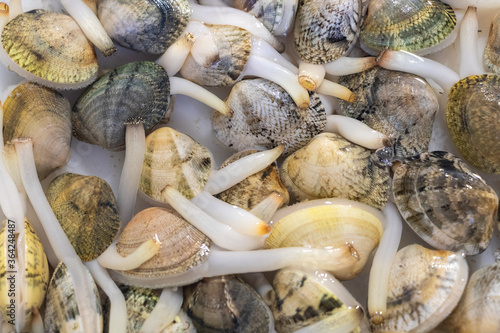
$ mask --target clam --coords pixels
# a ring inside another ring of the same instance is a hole
[[[56,91],[39,85],[35,83],[25,83],[16,87],[7,98],[4,104],[3,127],[3,138],[6,143],[18,137],[30,137],[35,141],[34,151],[35,161],[39,178],[43,179],[57,169],[66,165],[70,157],[71,129],[71,108],[68,100]],[[7,145],[5,149],[14,150],[13,146]]]
[[[483,57],[484,63],[486,67],[491,71],[497,74],[500,74],[500,16],[498,13],[493,19],[490,28],[488,40],[484,50]]]
[[[316,136],[304,147],[296,151],[283,162],[280,173],[281,179],[293,198],[298,201],[314,199],[338,197],[361,202],[380,209],[386,204],[389,192],[389,173],[387,168],[376,163],[373,158],[370,150],[355,144],[334,133],[324,133]]]
[[[192,320],[195,327],[198,332],[213,332],[217,331],[236,332],[271,332],[272,322],[272,315],[260,295],[247,284],[235,276],[230,275],[206,278],[192,285],[184,287],[184,298],[183,309]]]
[[[266,27],[270,31],[277,36],[282,35],[288,32],[293,24],[298,4],[298,0],[287,1],[289,0],[261,0],[257,1],[245,0],[234,0],[233,3],[234,7],[238,9],[243,10],[257,17]]]
[[[398,251],[391,268],[388,288],[387,309],[385,320],[381,323],[373,325],[373,332],[429,332],[448,316],[457,304],[465,288],[468,275],[468,268],[466,260],[462,255],[447,251],[430,250],[418,245],[409,245]]]
[[[340,105],[344,115],[360,120],[375,130],[384,134],[390,138],[395,155],[403,158],[412,156],[428,150],[434,118],[439,106],[436,94],[429,84],[423,79],[417,76],[403,72],[391,71],[377,67],[360,73],[341,77],[339,83],[349,88],[356,95],[356,99],[351,104],[340,100]]]
[[[360,33],[360,39],[362,48],[369,53],[375,55],[384,49],[395,50],[406,50],[420,55],[424,55],[439,51],[452,43],[457,36],[455,11],[448,5],[438,0],[371,0],[368,8],[368,12]]]
[[[429,244],[438,249],[455,251],[462,250],[469,255],[478,254],[486,249],[492,236],[498,208],[498,198],[494,190],[486,184],[480,176],[471,171],[467,165],[461,160],[449,153],[440,151],[419,154],[408,159],[395,169],[393,181],[393,192],[396,204],[403,217],[414,231]]]

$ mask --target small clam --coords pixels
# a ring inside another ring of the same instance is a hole
[[[71,127],[71,108],[68,100],[56,91],[39,85],[35,83],[24,83],[15,88],[7,98],[4,104],[3,129],[3,138],[6,143],[18,137],[31,137],[35,143],[34,148],[35,161],[39,178],[43,179],[57,169],[67,164],[70,157]],[[14,150],[13,146],[9,145],[5,149]]]
[[[194,325],[198,332],[249,332],[271,332],[272,316],[267,306],[264,302],[260,295],[247,284],[235,276],[229,275],[202,279],[194,285],[184,287],[184,300],[183,309],[192,320]]]
[[[493,19],[491,23],[488,40],[484,50],[483,57],[484,63],[486,67],[491,71],[497,74],[500,74],[500,14],[497,14]]]
[[[299,201],[313,199],[336,197],[358,201],[380,209],[386,204],[389,192],[389,173],[387,168],[376,163],[373,158],[370,150],[352,143],[336,134],[330,133],[323,133],[315,137],[304,147],[290,155],[282,164],[280,175],[283,182],[293,198]]]
[[[298,4],[298,0],[287,1],[289,0],[260,0],[256,1],[250,0],[234,0],[233,3],[234,7],[252,14],[260,20],[266,27],[270,31],[277,36],[287,33],[293,24]]]
[[[498,198],[494,190],[486,184],[480,176],[472,172],[464,162],[447,152],[436,151],[418,155],[407,160],[397,167],[394,173],[393,184],[393,192],[396,203],[401,214],[413,230],[429,244],[439,249],[456,251],[463,250],[470,255],[478,254],[486,249],[492,236],[498,208]]]

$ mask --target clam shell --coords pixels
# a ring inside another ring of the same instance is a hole
[[[371,0],[368,8],[368,12],[360,33],[360,39],[363,49],[372,54],[376,54],[384,49],[397,50],[404,50],[423,55],[430,53],[429,49],[439,44],[452,34],[456,24],[456,19],[454,11],[450,6],[438,0]]]
[[[187,0],[100,0],[98,4],[98,16],[109,36],[123,46],[135,50],[155,54],[163,54],[169,46],[173,44],[182,33],[189,22],[191,15],[191,11]]]
[[[206,278],[195,284],[184,287],[184,298],[183,309],[192,320],[194,325],[198,332],[239,332],[244,333],[263,332],[261,333],[269,332],[270,312],[260,295],[248,285],[235,276],[230,276]]]
[[[284,145],[284,155],[289,154],[304,146],[312,138],[323,131],[326,125],[326,114],[323,104],[315,92],[310,93],[310,104],[308,109],[299,109],[285,90],[278,85],[270,81],[262,79],[255,79],[251,80],[244,80],[234,85],[226,102],[232,110],[232,115],[227,117],[217,112],[212,118],[212,129],[219,140],[225,144],[239,151],[252,147],[260,146],[268,149],[276,147],[280,144]]]
[[[234,0],[233,4],[235,8],[248,12],[253,15],[262,22],[267,29],[273,33],[280,29],[292,26],[295,15],[292,15],[288,21],[283,21],[287,19],[284,13],[287,9],[285,7],[290,5],[294,7],[290,9],[292,13],[295,13],[297,9],[297,1],[273,0]]]
[[[204,147],[199,144],[190,137],[175,130],[167,127],[163,127],[156,130],[146,137],[146,148],[144,158],[143,167],[140,179],[139,190],[155,200],[162,201],[162,190],[168,185],[172,186],[189,199],[193,198],[203,190],[212,169],[212,158],[210,152]]]
[[[207,259],[210,251],[211,243],[210,239],[189,223],[184,220],[175,212],[165,208],[153,207],[139,212],[127,225],[124,229],[116,245],[117,251],[120,255],[125,256],[129,255],[144,242],[150,239],[157,239],[161,244],[160,249],[156,255],[134,270],[123,272],[126,274],[138,276],[155,277],[170,275],[178,275],[198,266]]]
[[[274,162],[266,168],[248,177],[242,181],[228,189],[216,195],[216,197],[228,203],[242,208],[249,211],[274,192],[280,196],[283,200],[280,206],[287,206],[289,199],[289,195],[287,190],[280,180],[278,168],[275,162]],[[259,150],[248,150],[234,154],[230,157],[221,165],[221,169],[233,162],[241,158],[257,152]]]
[[[121,66],[112,71],[108,72],[92,85],[86,89],[78,99],[73,109],[72,118],[74,135],[79,140],[115,151],[124,149],[126,123],[133,120],[142,120],[147,133],[164,118],[169,116],[167,112],[170,101],[170,88],[169,77],[162,67],[152,62],[144,61],[138,61]]]
[[[46,197],[54,213],[75,250],[83,261],[90,261],[95,259],[109,247],[120,228],[120,221],[117,203],[111,188],[103,179],[95,176],[86,176],[70,173],[64,173],[53,180],[47,190]]]
[[[500,74],[500,14],[497,14],[493,19],[490,27],[489,36],[484,50],[483,57],[484,63],[486,67],[489,70],[497,74]]]
[[[9,57],[21,67],[41,79],[56,83],[70,84],[86,82],[91,83],[97,75],[98,68],[97,59],[93,45],[87,39],[76,22],[68,15],[38,9],[20,14],[6,24],[2,32],[2,44]]]
[[[38,175],[41,180],[57,169],[67,164],[70,158],[70,147],[72,135],[71,128],[71,108],[68,100],[56,91],[33,83],[27,82],[16,87],[7,98],[3,106],[4,113],[3,118],[3,136],[4,142],[9,142],[15,138],[30,137],[33,141],[33,152]],[[15,150],[11,145],[5,148]]]
[[[217,59],[206,59],[206,64],[198,64],[191,54],[188,55],[180,71],[181,75],[185,78],[198,84],[208,86],[223,86],[232,85],[240,76],[245,66],[250,54],[251,44],[251,34],[245,30],[237,27],[225,25],[207,25],[209,29],[219,53]]]
[[[356,96],[355,102],[349,103],[339,100],[344,115],[360,120],[371,128],[384,134],[391,138],[393,149],[397,157],[409,157],[427,151],[430,140],[434,118],[439,108],[438,100],[434,91],[426,81],[419,77],[414,75],[396,71],[392,71],[377,67],[357,74],[339,77],[339,83],[351,90]]]
[[[349,52],[354,45],[357,39],[361,22],[363,5],[362,0],[333,0],[329,1],[319,0],[304,0],[299,2],[299,6],[297,11],[294,34],[294,41],[296,49],[300,58],[306,62],[314,64],[322,64],[332,62]]]
[[[486,249],[492,236],[498,207],[498,198],[494,190],[486,184],[480,176],[472,172],[464,162],[447,152],[436,151],[419,155],[409,159],[396,168],[393,179],[393,192],[396,204],[403,217],[414,231],[430,245],[439,249],[455,251],[463,250],[469,255],[478,254]]]
[[[280,174],[284,184],[289,191],[293,199],[300,201],[311,199],[338,197],[361,202],[380,209],[387,203],[389,192],[389,171],[385,166],[381,166],[372,160],[372,151],[352,143],[337,134],[329,133],[324,133],[318,135],[305,146],[291,155],[283,162]]]
[[[406,247],[398,251],[391,267],[388,289],[387,308],[384,323],[374,327],[374,332],[429,332],[448,316],[458,302],[467,282],[468,268],[464,257],[449,251],[430,250],[415,244]]]

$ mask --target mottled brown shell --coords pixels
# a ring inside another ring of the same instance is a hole
[[[497,74],[500,74],[500,14],[497,14],[493,19],[490,26],[489,36],[484,50],[483,57],[484,63],[486,67],[491,71]]]
[[[310,104],[308,109],[299,109],[285,90],[278,85],[270,81],[261,79],[239,81],[232,89],[231,93],[226,101],[232,112],[231,116],[225,116],[219,113],[215,113],[212,119],[212,129],[219,140],[230,147],[239,151],[252,147],[264,147],[268,149],[273,148],[282,143],[285,148],[283,154],[287,155],[302,147],[316,135],[322,132],[326,125],[326,113],[323,105],[316,93],[310,93]]]
[[[214,333],[217,332],[236,332],[247,333],[260,332],[264,333],[269,332],[270,312],[260,295],[248,285],[235,276],[230,275],[208,278],[206,278],[197,283],[184,288],[184,298],[183,309],[193,321],[193,323],[198,332]]]
[[[461,155],[472,165],[489,173],[500,174],[500,145],[496,144],[500,141],[500,105],[500,75],[477,75],[467,77],[457,82],[450,90],[446,107],[446,120],[452,138]]]
[[[393,179],[393,192],[396,204],[403,217],[414,231],[427,242],[436,248],[454,251],[463,250],[470,255],[478,254],[486,249],[491,239],[498,209],[498,198],[494,190],[478,175],[470,170],[464,162],[447,152],[436,151],[419,155],[409,159],[396,168]]]
[[[190,53],[186,59],[180,71],[181,75],[185,78],[198,84],[208,86],[223,86],[232,85],[240,76],[245,66],[250,54],[251,44],[251,34],[245,30],[237,27],[225,25],[207,25],[213,38],[213,42],[218,50],[218,57],[211,59],[206,59],[204,64],[198,64]]]
[[[355,102],[349,103],[339,100],[344,115],[360,120],[371,128],[388,136],[391,140],[396,157],[406,158],[427,151],[430,140],[434,118],[439,108],[438,100],[434,91],[424,79],[411,74],[376,67],[360,73],[341,77],[339,83],[350,89],[356,96]]]
[[[318,135],[305,146],[291,155],[283,162],[280,175],[284,184],[289,191],[293,199],[300,201],[311,199],[338,197],[358,201],[380,209],[387,203],[389,192],[389,172],[387,168],[376,163],[372,158],[372,151],[352,143],[339,135],[331,133],[324,133]]]
[[[64,173],[53,180],[46,193],[47,199],[54,213],[75,250],[83,261],[90,261],[95,259],[108,248],[119,231],[120,225],[117,203],[111,188],[103,179],[95,176],[86,176],[70,173]]]

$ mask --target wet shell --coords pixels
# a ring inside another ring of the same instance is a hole
[[[199,144],[190,137],[177,131],[167,127],[163,127],[156,130],[146,137],[146,148],[141,176],[139,186],[139,190],[155,200],[162,201],[162,190],[168,185],[173,186],[188,199],[193,198],[203,190],[212,169],[212,158],[210,152],[204,147]]]
[[[29,72],[42,79],[55,83],[71,84],[85,83],[79,87],[90,84],[96,77],[98,68],[97,59],[93,45],[87,39],[76,22],[69,16],[62,14],[39,9],[20,14],[8,22],[2,32],[2,44],[9,57],[21,67]]]
[[[65,264],[61,262],[55,269],[52,277],[50,281],[47,293],[44,323],[45,332],[83,332],[83,323],[82,315],[79,310],[76,298],[75,289],[73,278],[70,274]],[[85,268],[88,278],[92,281],[94,298],[91,304],[95,306],[93,309],[87,309],[87,311],[96,311],[100,320],[94,323],[93,332],[102,332],[103,325],[101,304],[98,291],[96,286],[89,271]]]
[[[363,8],[362,0],[304,0],[300,2],[295,23],[294,38],[294,43],[300,58],[306,62],[316,64],[322,64],[331,62],[348,53],[356,41],[359,33]]]
[[[220,276],[218,277],[206,278],[195,284],[190,286],[184,287],[184,298],[183,309],[192,320],[195,327],[199,333],[232,332],[250,333],[257,332],[269,332],[270,312],[260,295],[248,285],[235,276]]]
[[[124,149],[126,123],[133,120],[142,120],[147,133],[164,118],[169,116],[167,112],[170,101],[170,85],[168,75],[162,67],[152,62],[143,61],[129,63],[105,74],[91,86],[86,89],[78,99],[73,109],[72,118],[75,137],[79,140],[115,151]]]
[[[323,205],[302,209],[288,215],[278,221],[274,226],[265,243],[266,249],[286,247],[335,248],[350,243],[359,257],[359,261],[353,265],[352,270],[341,272],[335,276],[340,279],[350,279],[356,276],[363,268],[371,252],[378,244],[383,232],[382,224],[378,216],[367,210],[347,204],[337,204],[333,205]]]
[[[100,0],[98,4],[98,16],[109,36],[123,46],[135,50],[155,54],[159,54],[164,53],[169,46],[173,44],[182,33],[190,21],[191,11],[187,0]]]
[[[239,151],[252,147],[260,146],[268,149],[276,147],[280,144],[284,145],[284,155],[289,154],[304,146],[316,135],[322,132],[326,125],[326,113],[323,105],[316,93],[310,93],[310,104],[308,109],[299,109],[285,90],[273,82],[262,79],[240,81],[234,86],[226,102],[232,110],[232,115],[228,117],[216,112],[212,118],[212,129],[219,140],[230,147]]]
[[[454,251],[463,250],[471,256],[486,250],[492,235],[498,207],[498,197],[492,188],[488,186],[480,176],[472,172],[464,162],[447,152],[436,151],[419,155],[409,159],[396,168],[393,179],[393,192],[396,204],[403,217],[414,231],[428,243],[435,248]]]
[[[251,44],[251,34],[245,30],[237,27],[222,25],[208,25],[214,43],[218,50],[218,57],[214,59],[206,59],[205,64],[198,64],[191,54],[186,59],[180,71],[181,75],[185,78],[198,84],[208,86],[223,86],[232,85],[239,77],[245,66],[250,54]]]
[[[374,326],[374,332],[429,332],[448,316],[457,304],[466,285],[468,273],[468,267],[464,257],[449,251],[430,250],[418,245],[410,245],[398,251],[391,268],[388,288],[387,309],[384,324]]]
[[[500,74],[500,14],[497,14],[493,19],[490,27],[489,36],[485,48],[483,56],[484,63],[487,68],[491,71],[497,74]]]
[[[500,108],[500,77],[496,75],[479,75],[470,76],[459,81],[451,88],[446,108],[446,119],[453,141],[461,154],[469,163],[478,168],[489,173],[500,173],[500,146],[496,143],[500,142]]]
[[[372,151],[352,143],[336,134],[330,133],[324,133],[318,135],[305,146],[291,155],[283,162],[280,175],[284,184],[289,191],[293,199],[300,201],[311,199],[338,197],[358,201],[380,209],[387,203],[389,192],[389,172],[387,168],[376,163],[372,158]]]
[[[234,0],[233,3],[234,7],[247,12],[253,15],[262,22],[267,29],[276,35],[287,32],[287,28],[291,27],[294,19],[298,1],[276,0]],[[292,13],[287,18],[287,11]],[[285,8],[288,6],[292,6],[292,8]]]
[[[384,134],[391,138],[392,146],[397,157],[409,157],[427,151],[430,140],[434,118],[439,106],[437,97],[434,91],[426,81],[417,76],[401,72],[387,70],[378,67],[357,74],[341,77],[339,83],[350,89],[356,96],[356,101],[349,103],[339,100],[344,115],[360,120],[371,128]]]
[[[456,36],[453,32],[456,25],[456,17],[453,9],[448,5],[438,0],[372,0],[368,7],[368,12],[360,33],[361,47],[369,53],[375,55],[384,49],[397,50],[404,50],[423,55],[434,52],[451,44]]]
[[[117,203],[111,188],[103,179],[95,176],[86,176],[69,173],[64,173],[53,180],[47,190],[46,197],[54,213],[75,250],[83,261],[90,261],[95,259],[108,248],[119,231],[120,225]]]
[[[165,208],[153,207],[144,210],[137,214],[127,225],[120,236],[116,247],[119,254],[123,256],[129,255],[144,242],[150,239],[157,239],[161,244],[159,252],[153,257],[134,270],[123,272],[130,275],[150,277],[156,277],[170,275],[178,275],[198,266],[207,259],[209,254],[211,243],[210,239],[189,223],[184,220],[174,212]]]
[[[262,201],[267,198],[270,194],[275,193],[279,195],[283,200],[280,207],[288,205],[289,197],[287,189],[282,183],[279,177],[279,172],[275,162],[263,170],[248,177],[232,187],[216,195],[216,197],[232,205],[235,205],[249,211]],[[234,154],[221,165],[221,169],[233,162],[241,158],[257,152],[257,150],[248,150]]]
[[[71,108],[68,100],[56,91],[36,84],[27,82],[16,87],[7,98],[3,106],[4,113],[3,118],[3,138],[5,143],[20,137],[31,137],[34,143],[33,150],[36,167],[40,179],[44,179],[52,172],[68,163],[70,156],[70,147],[72,135],[71,128]],[[6,149],[14,149],[14,146],[7,146]]]

